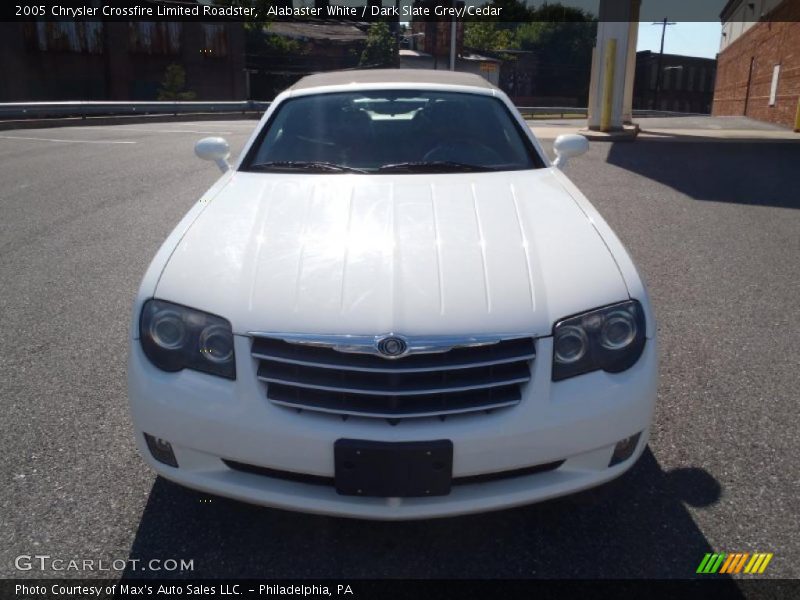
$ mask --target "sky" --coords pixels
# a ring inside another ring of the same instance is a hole
[[[711,58],[715,58],[719,49],[721,29],[720,21],[714,22],[679,22],[674,25],[668,25],[666,29],[664,49],[665,53]],[[653,25],[649,22],[641,22],[639,26],[637,50],[649,50],[659,52],[662,29],[662,25]]]

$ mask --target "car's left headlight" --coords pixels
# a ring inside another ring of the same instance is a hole
[[[585,373],[601,369],[608,372],[621,372],[633,366],[642,353],[645,343],[645,321],[643,309],[638,301],[631,300],[590,311],[563,319],[556,323],[553,330],[553,355],[552,380],[557,381]]]
[[[230,323],[224,318],[163,300],[150,299],[143,306],[140,318],[140,339],[144,353],[155,366],[166,371],[178,371],[184,368],[196,370],[231,379],[236,379],[233,333]]]

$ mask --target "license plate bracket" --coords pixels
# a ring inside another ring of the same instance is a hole
[[[410,442],[385,442],[349,439],[338,439],[334,444],[335,484],[338,494],[371,497],[422,497],[446,495],[450,493],[452,477],[453,445],[451,440],[441,440]]]

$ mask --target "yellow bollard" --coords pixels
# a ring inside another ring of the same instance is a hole
[[[615,64],[617,40],[613,38],[607,41],[604,57],[604,76],[602,106],[601,110],[600,127],[600,132],[608,132],[611,127],[611,120]]]
[[[798,103],[795,120],[794,131],[796,132],[800,132],[800,98],[798,98]]]

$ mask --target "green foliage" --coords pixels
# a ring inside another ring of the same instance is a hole
[[[516,41],[521,49],[538,51],[554,57],[578,54],[590,54],[595,42],[596,32],[596,22],[548,22],[538,21],[522,24],[517,28],[515,36]]]
[[[157,100],[193,100],[196,96],[195,92],[185,90],[186,80],[186,73],[182,66],[173,63],[168,66],[161,84],[161,87],[158,92]]]
[[[382,22],[378,22],[371,25],[368,31],[366,44],[361,56],[359,64],[360,67],[382,67],[395,65],[397,61],[397,50],[395,40],[387,24]]]
[[[466,47],[493,54],[507,61],[516,59],[512,53],[503,54],[503,50],[520,50],[532,52],[536,62],[535,73],[537,93],[554,96],[573,96],[577,89],[579,103],[585,101],[588,89],[592,50],[595,44],[597,21],[589,12],[559,4],[544,4],[538,8],[530,8],[520,0],[495,0],[491,6],[502,7],[501,16],[469,22],[465,25],[464,42]]]
[[[297,40],[277,35],[268,35],[264,41],[266,47],[266,51],[271,54],[294,55],[307,54],[307,49],[304,44]]]
[[[515,33],[516,39],[521,49],[542,52],[547,56],[557,57],[559,55],[590,54],[595,42],[596,32],[596,21],[589,13],[576,8],[563,6],[559,4],[546,4],[533,11],[533,17],[529,22],[520,24]]]
[[[532,21],[520,24],[516,29],[515,38],[520,49],[534,52],[539,65],[538,69],[540,86],[553,95],[567,95],[575,90],[574,82],[579,82],[579,102],[583,101],[588,92],[589,76],[591,68],[592,49],[595,45],[597,22],[590,14],[581,10],[556,4],[542,6],[534,12],[534,17]]]
[[[596,22],[589,13],[579,9],[558,4],[545,4],[537,9],[532,9],[519,0],[495,0],[491,6],[502,7],[502,17],[498,18],[478,20],[466,23],[464,42],[467,47],[489,51],[499,51],[503,49],[518,49],[535,51],[547,59],[560,57],[569,61],[576,55],[585,56],[588,48],[589,55],[594,44],[596,33]]]
[[[514,33],[511,29],[502,28],[496,23],[489,21],[466,22],[464,30],[464,45],[469,48],[488,51],[500,51],[506,49],[515,49],[519,46],[514,38]]]

